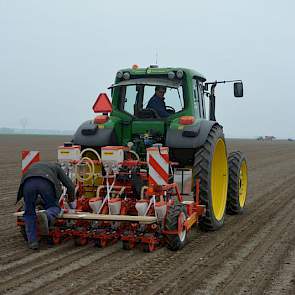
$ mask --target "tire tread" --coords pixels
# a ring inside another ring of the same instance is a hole
[[[245,156],[240,151],[236,151],[231,153],[230,153],[228,157],[229,169],[229,181],[228,188],[227,205],[226,209],[227,213],[232,215],[242,213],[243,209],[243,208],[240,207],[239,198],[239,175],[241,167],[242,162],[245,160]]]
[[[194,176],[193,179],[198,178],[200,181],[200,203],[206,206],[206,211],[205,215],[199,221],[200,228],[207,231],[211,231],[219,229],[223,224],[223,218],[220,222],[216,222],[213,211],[209,203],[210,201],[209,197],[210,193],[209,188],[211,173],[210,169],[212,160],[211,149],[214,145],[217,139],[221,137],[224,141],[224,137],[222,129],[218,124],[212,127],[204,144],[195,154],[193,169]],[[195,190],[195,183],[194,185],[194,192]]]

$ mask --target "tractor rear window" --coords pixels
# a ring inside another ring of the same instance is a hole
[[[182,86],[177,89],[173,88],[168,88],[167,86],[166,90],[165,95],[164,93],[166,107],[170,106],[174,108],[176,112],[177,112],[181,111],[184,107],[183,103],[183,99]],[[146,107],[148,103],[151,98],[155,93],[155,86],[145,86],[144,97],[143,102],[143,106]]]
[[[156,86],[152,85],[129,85],[125,86],[120,86],[120,104],[119,108],[124,111],[136,117],[141,117],[144,112],[145,114],[145,118],[149,118],[147,110],[148,104],[151,99],[156,95]],[[184,106],[183,95],[182,87],[174,88],[165,86],[166,90],[164,94],[164,100],[166,108],[170,115],[178,112],[183,110]]]

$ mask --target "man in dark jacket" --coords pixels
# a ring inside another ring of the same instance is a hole
[[[162,86],[156,86],[155,89],[155,93],[150,99],[146,108],[153,109],[156,111],[161,118],[165,118],[169,116],[170,115],[169,112],[166,111],[166,106],[164,101],[165,99],[164,95],[166,91],[166,87]]]
[[[31,165],[27,171],[23,174],[18,192],[17,202],[22,198],[24,198],[25,208],[24,217],[25,225],[29,248],[36,250],[39,248],[39,245],[37,237],[36,211],[35,210],[37,198],[40,196],[44,204],[45,211],[43,214],[43,219],[47,223],[53,223],[56,217],[57,217],[61,210],[59,206],[59,199],[62,193],[62,189],[61,182],[67,189],[68,201],[73,201],[75,197],[75,187],[71,180],[57,163],[49,163],[39,162]]]

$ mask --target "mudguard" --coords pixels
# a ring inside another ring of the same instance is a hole
[[[182,129],[167,129],[166,140],[165,145],[171,148],[185,148],[194,149],[203,145],[205,142],[211,129],[215,125],[220,125],[215,121],[211,121],[203,120],[192,126],[186,126]]]
[[[72,140],[73,144],[78,145],[90,147],[98,147],[110,145],[116,145],[116,139],[114,131],[114,128],[100,128],[95,124],[94,124],[92,120],[89,120],[81,124],[74,135]]]

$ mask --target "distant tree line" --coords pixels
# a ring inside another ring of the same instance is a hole
[[[0,133],[3,134],[9,134],[14,133],[14,129],[5,127],[1,127],[0,129]]]

